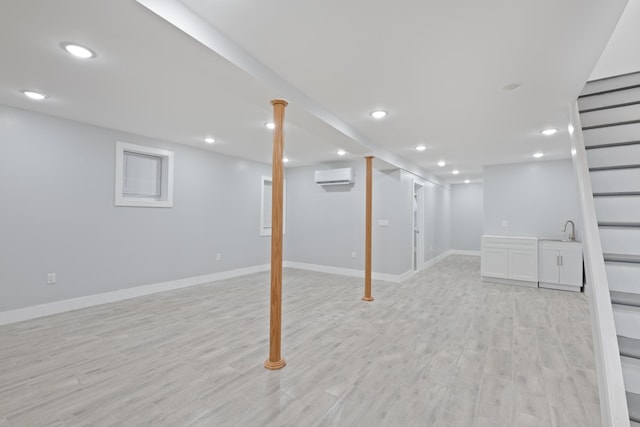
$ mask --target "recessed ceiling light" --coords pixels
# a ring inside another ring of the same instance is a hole
[[[557,131],[557,129],[553,128],[549,128],[551,129],[546,129],[541,131],[540,133],[546,136],[550,136],[555,134]]]
[[[28,90],[24,90],[22,91],[21,91],[24,95],[33,100],[43,100],[49,97],[45,94],[33,91]]]
[[[344,156],[346,153],[346,151],[342,149],[339,149],[337,152],[338,155],[340,156]]]
[[[206,143],[211,144],[215,142],[215,139],[211,137],[205,137],[204,140]]]
[[[417,146],[416,145],[416,150],[419,151],[423,151],[427,149],[427,146],[423,145],[425,144],[421,144]]]
[[[97,55],[94,52],[87,48],[76,44],[66,42],[61,44],[62,48],[67,52],[71,54],[76,57],[84,59],[93,58]]]
[[[376,119],[380,119],[386,116],[387,114],[387,112],[382,110],[378,110],[370,113],[371,116]]]
[[[275,124],[272,122],[267,122],[266,124],[265,122],[265,126],[269,129],[273,129],[272,130],[275,128]]]
[[[459,174],[460,173],[459,170],[454,170],[451,172],[455,175]]]
[[[544,156],[544,153],[540,152],[537,152],[533,154],[533,157],[536,158],[540,158]]]
[[[282,161],[285,163],[289,162],[289,159],[287,157],[283,157]]]
[[[464,182],[465,184],[469,184],[470,182],[469,178],[468,180],[467,178]]]
[[[439,161],[438,161],[437,165],[441,167],[442,167],[446,166],[446,162],[443,160]]]
[[[502,89],[505,91],[514,91],[520,88],[522,85],[518,83],[512,83],[505,85]]]

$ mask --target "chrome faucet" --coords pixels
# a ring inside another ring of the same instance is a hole
[[[571,220],[567,220],[562,229],[562,232],[566,232],[567,226],[569,224],[571,224],[571,231],[568,237],[568,240],[571,241],[575,241],[575,225],[573,221]]]

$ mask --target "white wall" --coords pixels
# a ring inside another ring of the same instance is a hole
[[[451,185],[451,243],[452,249],[456,250],[479,251],[480,247],[481,236],[483,232],[484,210],[484,195],[483,184],[479,183],[465,184]]]
[[[287,233],[284,239],[284,260],[355,269],[363,269],[364,227],[364,168],[354,164],[339,164],[332,167],[346,167],[351,166],[356,168],[355,186],[334,186],[322,187],[314,183],[314,171],[318,169],[329,169],[331,166],[287,167],[284,172],[287,182]],[[350,256],[355,250],[356,260]]]
[[[138,286],[265,264],[269,262],[270,237],[259,235],[261,176],[271,176],[270,165],[233,158],[194,148],[16,109],[0,105],[0,198],[4,201],[0,213],[0,311],[4,311]],[[287,233],[284,244],[284,260],[360,270],[364,268],[364,224],[365,172],[364,159],[350,163],[286,169],[287,189]],[[374,169],[373,228],[373,271],[398,276],[412,269],[413,229],[413,175],[402,170],[382,171]],[[174,208],[114,207],[114,173],[116,140],[175,151]],[[450,249],[450,190],[421,180],[424,186],[425,204],[424,262]],[[318,168],[353,166],[357,172],[355,185],[351,188],[323,188],[313,182],[313,172]],[[57,273],[57,284],[46,285],[47,273]],[[389,227],[378,226],[379,219],[389,220]],[[216,253],[222,253],[222,260],[216,261]]]
[[[577,184],[571,160],[559,160],[491,166],[484,167],[484,234],[559,238],[567,236],[560,231],[566,220],[572,219],[576,225],[576,236],[580,241],[581,231],[581,218],[577,192]],[[504,219],[508,222],[506,228],[501,224]]]
[[[270,237],[259,237],[260,176],[272,174],[268,165],[232,158],[197,149],[6,107],[0,106],[0,200],[0,311],[136,286],[268,263]],[[172,150],[175,154],[174,208],[114,207],[114,172],[115,144],[117,140]],[[46,279],[49,272],[57,273],[57,285],[46,285]],[[216,252],[222,254],[221,262],[215,260]]]
[[[294,168],[287,168],[285,174],[288,182],[287,195],[287,233],[284,243],[285,260],[358,270],[364,270],[365,162],[363,158],[359,161]],[[374,272],[395,275],[406,273],[412,269],[413,234],[413,174],[400,170],[382,171],[373,169],[373,243],[372,268]],[[425,188],[427,201],[425,211],[425,261],[450,249],[449,226],[449,190],[427,182]],[[352,186],[322,187],[314,183],[313,174],[315,170],[354,166],[356,170],[356,183]],[[378,220],[389,220],[389,226],[383,227],[378,225]],[[356,258],[352,259],[352,252],[356,252]]]
[[[451,249],[451,194],[449,189],[432,183],[427,181],[422,181],[418,179],[417,181],[423,185],[424,203],[424,257],[423,262],[426,262],[443,253]]]

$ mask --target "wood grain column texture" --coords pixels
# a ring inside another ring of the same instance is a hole
[[[284,137],[283,133],[284,111],[288,103],[283,100],[271,100],[274,110],[274,120],[272,172],[272,223],[271,246],[271,291],[270,314],[270,343],[269,356],[264,365],[267,369],[274,370],[283,368],[286,363],[281,354],[281,325],[282,303],[282,248],[283,226],[283,169]]]
[[[371,296],[372,256],[372,164],[373,156],[366,156],[366,199],[365,240],[365,292],[362,301],[372,301],[375,299]]]

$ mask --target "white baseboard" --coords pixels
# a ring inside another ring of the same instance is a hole
[[[481,251],[463,250],[454,250],[456,249],[448,251],[453,255],[462,255],[477,256],[481,256]]]
[[[318,272],[348,276],[353,277],[364,278],[364,270],[359,270],[330,266],[306,263],[290,261],[284,261],[282,267],[299,269]],[[400,275],[387,274],[385,273],[372,272],[372,279],[386,281],[396,283],[400,283],[404,275],[412,272],[407,272]]]
[[[17,309],[0,312],[0,325],[8,324],[43,317],[60,313],[123,300],[202,284],[270,270],[270,264],[259,265],[226,271],[170,281],[140,286],[64,300]]]
[[[444,252],[441,254],[425,262],[420,266],[418,270],[422,271],[434,265],[447,257],[452,254],[452,250],[447,250],[449,251]]]
[[[414,276],[417,272],[417,271],[412,270],[408,270],[408,271],[404,273],[399,276],[400,281],[399,282],[401,283],[409,279]]]
[[[100,305],[162,292],[194,286],[269,270],[270,264],[259,265],[226,271],[170,281],[151,284],[69,299],[11,310],[0,312],[0,325],[4,325],[37,318],[44,317],[69,311]],[[364,278],[364,271],[330,266],[287,261],[283,261],[283,267],[286,267],[353,277]],[[410,270],[399,275],[375,272],[372,273],[372,279],[396,283],[404,282],[414,275],[416,271]],[[419,272],[433,265],[453,253],[458,253],[453,251],[448,251],[424,263],[419,269]]]
[[[289,261],[283,261],[283,267],[300,269],[304,270],[355,277],[364,278],[364,271],[362,270],[350,269],[338,267],[314,264]],[[372,279],[396,283],[402,283],[410,278],[418,272],[430,267],[450,255],[451,255],[451,251],[447,251],[425,262],[418,270],[419,271],[410,270],[398,275],[376,272],[372,272]]]

